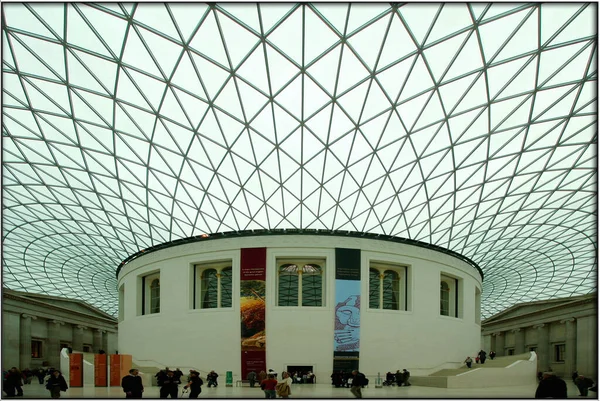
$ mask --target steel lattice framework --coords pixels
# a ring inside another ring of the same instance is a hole
[[[156,4],[30,4],[4,3],[2,8],[3,284],[10,289],[81,298],[110,313],[117,313],[115,267],[130,254],[159,243],[206,233],[252,229],[297,228],[362,231],[414,239],[453,250],[479,263],[485,274],[482,311],[485,318],[518,302],[596,292],[597,71],[596,4],[456,4]]]

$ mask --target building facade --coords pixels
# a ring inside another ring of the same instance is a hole
[[[2,361],[4,369],[14,366],[19,368],[60,367],[60,349],[70,347],[75,351],[96,353],[103,349],[106,353],[115,353],[117,349],[117,319],[82,301],[78,300],[3,289],[2,294]]]
[[[485,350],[494,350],[498,356],[522,353],[526,351],[535,351],[538,355],[538,370],[545,371],[550,369],[559,375],[570,377],[574,369],[586,376],[597,377],[597,359],[598,353],[597,340],[597,294],[518,304],[482,322],[482,342]]]
[[[188,366],[203,370],[232,371],[235,376],[245,378],[247,371],[269,368],[278,371],[312,370],[320,380],[329,380],[332,370],[358,368],[367,374],[407,368],[414,374],[432,372],[461,362],[478,348],[480,340],[479,309],[482,277],[477,267],[455,254],[413,243],[329,234],[295,235],[277,235],[249,234],[170,246],[146,253],[122,265],[118,273],[119,305],[119,344],[122,352],[133,355],[134,359],[154,362],[166,366]]]

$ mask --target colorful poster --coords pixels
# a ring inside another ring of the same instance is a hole
[[[258,373],[262,370],[266,371],[266,346],[265,323],[265,312],[266,308],[265,301],[266,257],[266,248],[241,248],[240,292],[241,336],[241,376],[244,380],[250,371]]]
[[[334,322],[334,340],[333,371],[349,371],[358,368],[360,341],[360,307],[361,303],[360,262],[360,249],[354,249],[336,248],[336,267]]]
[[[69,356],[69,387],[83,387],[83,354],[79,353],[76,354],[72,352]]]
[[[107,368],[107,354],[94,354],[94,373],[95,387],[105,387],[108,385]]]
[[[121,360],[119,354],[111,354],[109,358],[110,358],[110,386],[121,386],[121,378],[120,374],[121,368]]]

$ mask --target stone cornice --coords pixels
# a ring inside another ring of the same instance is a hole
[[[22,298],[17,296],[3,295],[4,299],[2,307],[2,311],[21,315],[26,310],[26,314],[35,318],[38,317],[44,320],[58,320],[74,326],[81,325],[84,327],[100,328],[110,333],[118,333],[118,323],[103,318],[56,306],[51,304],[47,304],[26,298]],[[19,304],[26,304],[32,306],[28,307]],[[34,310],[37,308],[41,310]]]
[[[526,322],[528,318],[533,316],[537,317],[544,313],[551,312],[562,309],[566,309],[564,313],[574,314],[578,314],[579,310],[573,312],[569,312],[568,309],[585,304],[591,304],[595,309],[596,303],[596,297],[576,300],[555,305],[541,310],[524,313],[517,316],[513,316],[487,322],[482,322],[482,331],[487,331],[485,330],[494,331],[498,329],[489,329],[485,326],[492,327],[497,325],[501,325],[514,322],[519,325],[515,322],[521,319],[525,320],[523,326],[530,326]],[[519,306],[526,306],[527,304],[522,305],[516,305]],[[592,315],[596,314],[594,309]],[[585,314],[580,316],[586,316]],[[517,310],[518,308],[513,309]]]

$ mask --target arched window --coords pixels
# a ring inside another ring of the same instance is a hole
[[[385,270],[383,277],[383,309],[398,310],[399,308],[399,288],[400,280],[398,272],[390,270]]]
[[[226,267],[221,270],[221,284],[220,288],[221,292],[221,307],[225,308],[226,307],[232,307],[232,267]]]
[[[400,310],[408,310],[407,302],[408,287],[407,266],[393,265],[381,262],[373,262],[369,270],[369,309]]]
[[[191,304],[193,309],[202,308],[200,309],[232,308],[232,279],[233,275],[232,271],[231,260],[225,260],[206,263],[195,265],[193,274],[195,278],[192,291],[193,297]]]
[[[202,272],[201,281],[201,290],[202,308],[205,309],[213,308],[217,308],[218,294],[218,290],[217,283],[218,285],[217,271],[214,269],[207,269]]]
[[[374,309],[380,309],[380,291],[381,285],[380,274],[379,270],[370,267],[369,272],[369,308]]]
[[[278,260],[278,306],[289,306],[318,307],[323,306],[323,269],[324,260],[321,264],[296,261],[285,263]]]
[[[160,312],[160,281],[157,277],[157,279],[152,280],[150,287],[150,313],[152,314]]]
[[[449,316],[450,314],[450,289],[448,283],[445,281],[441,281],[440,286],[441,284],[440,291],[440,314],[444,316]]]

